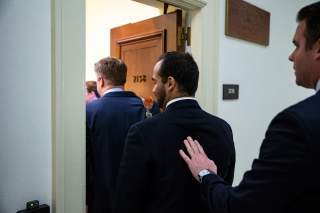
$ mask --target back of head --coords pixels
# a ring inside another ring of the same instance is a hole
[[[103,78],[108,81],[108,83],[114,86],[122,86],[124,85],[126,81],[127,71],[127,67],[123,61],[122,60],[111,57],[107,57],[102,59],[98,62],[95,65],[95,72]]]
[[[97,86],[96,81],[86,81],[86,88],[88,93],[90,93],[96,90],[97,90]]]
[[[316,42],[320,39],[320,1],[317,2],[304,7],[298,12],[297,16],[297,20],[298,22],[305,21],[306,23],[305,37],[306,39],[306,49],[311,49]]]
[[[162,55],[159,59],[159,61],[162,61],[160,70],[159,71],[159,75],[161,78],[163,83],[167,83],[166,82],[169,76],[173,77],[177,83],[180,91],[190,96],[194,96],[196,92],[198,86],[199,72],[198,67],[195,61],[192,56],[188,53],[174,52],[169,52]]]

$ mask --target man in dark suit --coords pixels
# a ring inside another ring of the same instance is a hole
[[[111,212],[112,201],[114,197],[114,190],[116,182],[116,178],[118,170],[126,136],[130,126],[135,123],[144,119],[145,113],[144,106],[141,99],[132,92],[124,91],[124,85],[126,81],[127,67],[121,60],[109,57],[101,60],[95,64],[95,70],[97,78],[97,90],[102,97],[90,103],[86,106],[87,146],[87,187],[87,197],[88,209],[90,213],[102,213]]]
[[[165,111],[132,126],[129,130],[117,181],[116,197],[114,213],[173,213],[182,212],[207,213],[208,209],[199,195],[200,189],[196,182],[188,172],[182,160],[176,154],[178,150],[182,148],[180,141],[192,132],[194,137],[200,139],[211,157],[216,161],[221,169],[218,173],[231,185],[233,178],[235,159],[235,153],[231,128],[224,120],[209,114],[201,109],[194,97],[197,88],[199,72],[196,63],[190,54],[171,52],[163,55],[156,64],[153,73],[154,88],[153,92],[160,107],[165,109]],[[166,136],[171,136],[166,140]]]
[[[316,94],[280,112],[272,121],[268,129],[260,150],[259,158],[254,160],[250,171],[246,172],[240,184],[231,188],[219,174],[220,166],[209,159],[198,142],[188,138],[184,141],[190,157],[180,150],[181,155],[188,165],[194,177],[199,181],[199,174],[203,171],[209,171],[202,178],[201,184],[202,192],[212,213],[232,213],[236,212],[257,213],[271,213],[320,212],[320,172],[319,168],[320,162],[320,47],[320,1],[300,9],[297,18],[299,23],[293,41],[296,47],[289,58],[294,64],[297,85],[316,89]]]

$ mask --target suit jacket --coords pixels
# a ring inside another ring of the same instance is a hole
[[[244,174],[243,180],[237,187],[233,188],[226,186],[224,181],[216,175],[208,175],[203,178],[202,187],[203,194],[207,199],[211,212],[228,213],[238,212],[255,213],[271,213],[320,212],[320,174],[319,170],[320,166],[320,93],[317,94],[279,113],[272,121],[266,133],[265,138],[260,149],[259,158],[254,160],[252,165],[252,169]]]
[[[97,100],[88,104],[86,108],[87,144],[87,184],[87,201],[89,208],[89,212],[99,213],[111,212],[111,208],[117,173],[123,149],[126,136],[130,126],[135,123],[144,119],[145,111],[144,106],[140,98],[133,93],[128,91],[121,92],[111,92],[104,95],[104,96]]]
[[[197,182],[192,176],[183,160],[179,155],[179,149],[184,149],[183,140],[189,135],[198,140],[203,145],[205,150],[211,158],[215,160],[218,166],[220,175],[230,184],[232,183],[234,170],[235,158],[235,153],[231,129],[229,125],[223,120],[207,113],[201,109],[195,100],[183,100],[172,103],[164,112],[136,124],[131,127],[128,134],[117,181],[116,197],[114,213],[175,213],[180,212],[189,213],[206,213],[208,210],[200,195],[200,188]]]

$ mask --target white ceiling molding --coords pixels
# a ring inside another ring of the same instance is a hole
[[[171,5],[175,5],[173,6],[184,8],[182,9],[187,9],[192,10],[199,9],[207,5],[207,0],[158,0],[158,1],[170,4]]]
[[[147,5],[160,9],[163,8],[163,3],[157,0],[131,0],[134,1]]]
[[[159,3],[161,4],[160,2],[166,3],[183,9],[192,10],[199,9],[207,5],[207,0],[132,0],[138,2],[159,8]]]

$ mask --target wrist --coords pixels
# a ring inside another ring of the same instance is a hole
[[[203,178],[207,175],[211,174],[211,173],[208,169],[205,169],[201,170],[198,174],[198,178],[200,183],[202,183]]]

